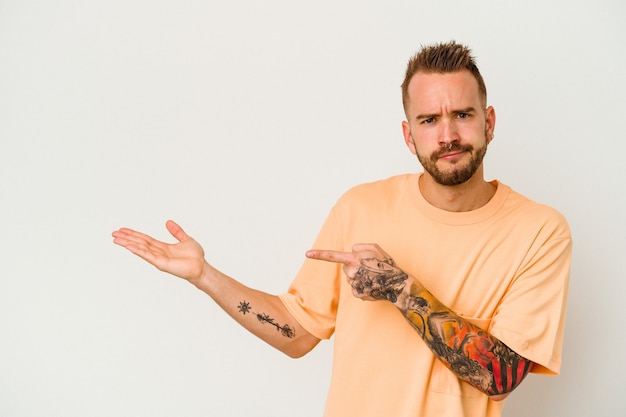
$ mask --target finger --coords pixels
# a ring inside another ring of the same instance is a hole
[[[168,230],[179,242],[189,238],[189,237],[178,224],[171,220],[166,221],[166,227]]]
[[[148,236],[138,232],[129,233],[119,232],[113,232],[114,238],[114,243],[124,248],[143,259],[155,265],[158,260],[157,258],[165,253],[167,249],[167,244],[154,239]]]
[[[386,261],[390,263],[390,264],[394,264],[394,262],[390,255],[386,252],[377,244],[356,244],[352,246],[353,253],[359,253],[363,254],[367,252],[371,253],[375,257],[382,257]]]
[[[122,246],[126,246],[129,244],[146,244],[150,245],[160,243],[151,237],[147,235],[128,228],[122,228],[117,231],[113,232],[112,235],[114,238],[114,243]]]
[[[114,244],[125,247],[129,244],[131,243],[131,234],[127,232],[129,231],[124,229],[119,229],[121,230],[115,231],[112,233],[113,241]]]
[[[160,268],[159,262],[159,258],[155,252],[144,246],[133,244],[124,245],[124,247],[132,253],[158,268]]]
[[[345,252],[328,250],[309,250],[306,254],[307,257],[311,259],[322,260],[331,262],[342,263],[347,265],[353,263],[355,259],[354,254],[349,252]]]
[[[386,252],[376,244],[366,243],[367,244],[361,243],[357,244],[354,244],[352,248],[353,252],[360,252],[365,251],[378,252],[388,256]]]
[[[114,239],[114,243],[126,249],[130,252],[155,266],[159,269],[163,269],[164,256],[167,249],[167,244],[154,239],[147,235],[127,228],[123,228],[112,233]]]

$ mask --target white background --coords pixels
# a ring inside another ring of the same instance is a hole
[[[88,1],[0,0],[0,371],[0,417],[172,416],[269,417],[321,417],[329,378],[332,343],[323,341],[310,355],[294,361],[263,344],[234,323],[209,298],[185,282],[162,273],[111,243],[110,232],[125,225],[170,240],[162,224],[172,217],[204,245],[209,262],[248,285],[276,294],[285,290],[332,204],[348,186],[421,169],[402,141],[400,86],[406,61],[422,44],[455,39],[469,45],[476,55],[498,116],[495,139],[485,160],[487,179],[497,178],[530,197],[556,207],[569,219],[575,242],[569,310],[562,375],[556,378],[532,376],[507,400],[504,416],[593,416],[626,415],[624,349],[625,237],[624,192],[625,118],[626,4],[620,0],[568,1],[296,1],[126,0]]]

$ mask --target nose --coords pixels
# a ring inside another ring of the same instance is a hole
[[[439,140],[439,145],[444,148],[448,148],[451,149],[452,145],[459,141],[459,137],[453,122],[445,119],[440,123],[441,129]]]

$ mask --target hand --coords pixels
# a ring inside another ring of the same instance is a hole
[[[343,269],[352,288],[354,296],[366,300],[387,300],[395,303],[405,286],[408,275],[394,264],[393,259],[376,244],[357,244],[352,247],[352,252],[344,252],[328,250],[311,250],[305,255],[309,258],[344,264]]]
[[[192,282],[198,280],[202,274],[206,263],[204,259],[204,252],[201,246],[192,238],[186,234],[178,224],[170,220],[166,224],[166,229],[180,242],[175,244],[169,244],[156,240],[149,236],[127,228],[123,228],[112,233],[114,243],[127,249],[159,269]]]

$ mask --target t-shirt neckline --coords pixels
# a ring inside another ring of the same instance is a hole
[[[465,225],[477,223],[485,220],[495,214],[504,204],[510,192],[510,188],[497,180],[489,182],[496,187],[496,191],[492,197],[486,204],[479,208],[474,210],[462,212],[456,212],[448,211],[435,207],[426,200],[422,194],[419,185],[419,181],[423,173],[411,176],[410,187],[414,203],[418,210],[437,222],[453,225]]]

